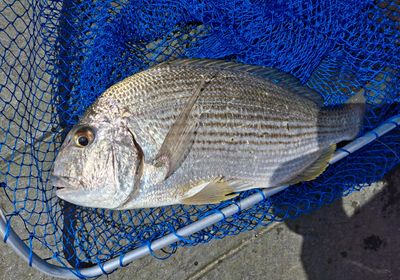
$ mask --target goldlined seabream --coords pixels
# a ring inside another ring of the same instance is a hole
[[[57,187],[57,195],[62,199],[81,206],[117,209],[145,208],[177,204],[205,204],[216,203],[232,198],[242,191],[255,188],[270,188],[314,179],[324,171],[335,148],[336,143],[356,137],[362,124],[365,100],[362,93],[354,95],[345,105],[325,108],[319,94],[304,86],[295,78],[290,75],[275,69],[207,59],[184,59],[163,63],[129,77],[106,90],[88,110],[80,121],[67,135],[54,164],[51,183]]]

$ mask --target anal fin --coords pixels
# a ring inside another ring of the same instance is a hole
[[[336,144],[333,144],[328,148],[322,151],[322,152],[318,159],[313,163],[302,173],[285,183],[285,184],[290,185],[296,184],[300,182],[313,180],[319,176],[325,171],[329,164],[329,162],[332,157],[332,156],[336,149]]]

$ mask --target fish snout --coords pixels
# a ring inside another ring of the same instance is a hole
[[[58,190],[66,188],[64,187],[66,186],[62,185],[62,181],[59,176],[53,174],[53,173],[51,175],[50,174],[49,183],[51,187],[54,187]]]
[[[79,181],[71,177],[60,175],[51,174],[49,181],[49,182],[52,187],[56,187],[57,190],[69,189],[70,190],[74,189],[78,189],[81,184]]]

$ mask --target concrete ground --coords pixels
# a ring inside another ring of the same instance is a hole
[[[293,220],[224,239],[193,247],[179,249],[177,253],[168,259],[161,261],[148,256],[136,261],[128,266],[100,279],[120,280],[129,279],[219,279],[223,280],[250,279],[289,280],[293,279],[304,280],[322,279],[329,280],[373,280],[398,279],[400,272],[400,184],[400,165],[386,176],[385,182],[380,183],[344,198],[331,205],[326,206],[312,214]],[[0,279],[54,279],[30,268],[21,260],[6,245],[0,244]]]

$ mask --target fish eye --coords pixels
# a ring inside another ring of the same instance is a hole
[[[93,142],[94,140],[94,135],[93,130],[89,127],[80,127],[75,133],[74,137],[74,141],[76,146],[82,148],[87,146]]]

